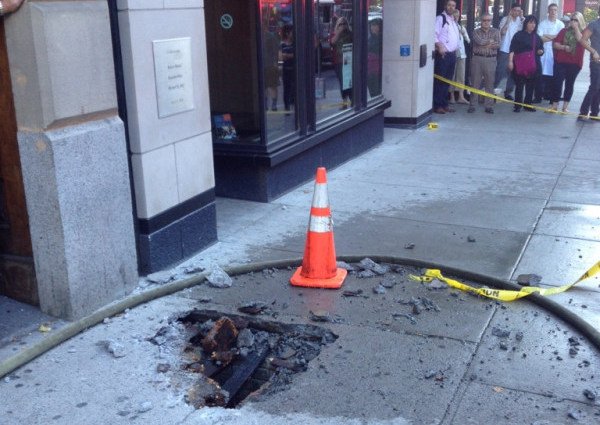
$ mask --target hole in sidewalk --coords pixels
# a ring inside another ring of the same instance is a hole
[[[184,363],[182,368],[189,372],[197,375],[193,385],[187,392],[186,401],[197,408],[208,406],[218,406],[234,408],[250,397],[258,399],[285,389],[292,383],[292,376],[307,369],[308,363],[319,355],[322,347],[336,340],[337,336],[328,330],[317,326],[280,323],[259,318],[223,313],[212,310],[193,310],[179,317],[177,321],[183,324],[191,336],[184,348]]]

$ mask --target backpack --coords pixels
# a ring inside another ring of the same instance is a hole
[[[441,16],[442,18],[443,23],[442,24],[442,28],[446,25],[448,25],[447,19],[445,14],[443,13],[442,13],[437,16]]]

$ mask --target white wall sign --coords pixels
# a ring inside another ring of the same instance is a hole
[[[163,118],[175,114],[194,109],[192,72],[191,59],[191,37],[183,38],[153,41],[153,47],[155,71],[158,112],[159,118]]]

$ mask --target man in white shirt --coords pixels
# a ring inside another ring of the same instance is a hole
[[[521,6],[517,3],[512,3],[509,15],[502,18],[499,25],[501,36],[501,42],[497,57],[497,64],[494,84],[494,88],[498,89],[503,79],[507,78],[506,86],[504,92],[505,99],[514,100],[511,94],[513,92],[515,84],[511,75],[508,71],[508,59],[510,50],[510,46],[513,36],[522,29],[523,18]]]
[[[549,91],[551,88],[554,62],[552,41],[564,27],[564,23],[558,19],[558,5],[553,3],[548,6],[548,18],[540,22],[537,32],[544,43],[544,53],[541,58],[542,72],[542,76],[538,80],[535,87],[533,103],[541,103],[544,98],[549,100]]]

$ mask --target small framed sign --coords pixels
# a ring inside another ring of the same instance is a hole
[[[153,41],[153,47],[158,113],[159,118],[163,118],[169,116],[194,109],[193,90],[191,48],[191,38],[183,38]]]

